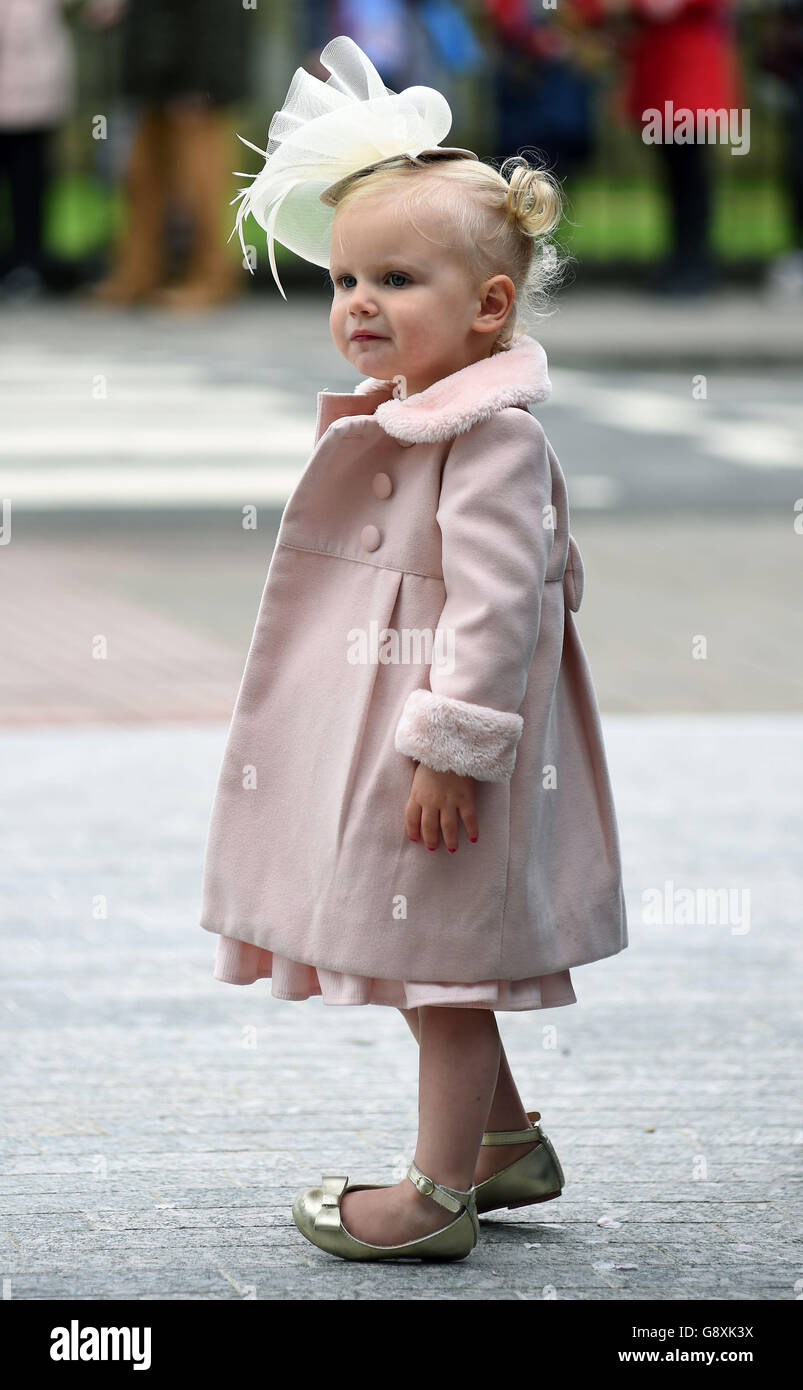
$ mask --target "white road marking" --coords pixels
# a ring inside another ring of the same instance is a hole
[[[636,384],[615,389],[603,384],[592,374],[560,369],[552,373],[554,399],[556,378],[560,386],[561,399],[570,407],[580,409],[596,422],[618,429],[642,434],[687,435],[701,452],[739,466],[750,468],[794,468],[803,470],[803,445],[800,432],[800,407],[791,399],[782,403],[754,402],[755,379],[740,400],[756,410],[757,419],[729,414],[734,393],[721,400],[710,393],[716,382],[709,381],[709,396],[703,400],[691,397],[692,373],[688,378],[687,394],[663,392]]]
[[[803,446],[800,433],[768,422],[729,422],[720,420],[709,423],[704,435],[697,443],[701,451],[746,467],[761,468],[790,467],[803,471]]]
[[[573,507],[588,509],[606,509],[614,506],[622,495],[623,487],[616,478],[603,474],[569,474],[567,478],[567,485],[570,513]]]
[[[303,472],[305,459],[297,468],[272,465],[267,470],[263,467],[221,464],[215,468],[162,466],[146,468],[111,465],[107,468],[45,467],[35,469],[3,468],[0,483],[3,498],[10,497],[12,508],[46,510],[76,506],[101,509],[120,505],[153,507],[178,506],[193,508],[225,505],[237,510],[249,504],[283,508]]]
[[[198,455],[217,458],[221,476],[225,477],[232,466],[232,459],[245,452],[254,455],[253,468],[276,467],[274,460],[286,461],[288,455],[308,458],[313,449],[314,422],[284,419],[268,420],[265,425],[225,423],[217,412],[215,420],[201,425],[195,417],[191,422],[149,420],[146,424],[129,418],[99,421],[96,428],[84,423],[48,425],[40,422],[26,426],[0,426],[0,447],[5,458],[41,458],[50,462],[54,456],[65,458],[140,458],[143,469],[159,465],[163,456],[187,456],[188,477],[194,469],[193,461]]]

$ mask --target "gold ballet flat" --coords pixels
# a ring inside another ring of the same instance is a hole
[[[306,1190],[296,1198],[292,1209],[296,1227],[310,1242],[332,1255],[354,1260],[417,1259],[426,1260],[455,1260],[465,1258],[476,1245],[479,1233],[474,1186],[464,1191],[436,1183],[411,1162],[406,1175],[418,1190],[455,1214],[455,1220],[435,1232],[402,1244],[379,1246],[364,1242],[351,1235],[343,1226],[340,1211],[340,1203],[344,1193],[385,1186],[381,1184],[349,1185],[347,1176],[323,1175],[321,1187]]]
[[[559,1197],[565,1184],[564,1173],[551,1141],[538,1123],[540,1111],[526,1112],[532,1126],[523,1130],[484,1132],[482,1146],[523,1144],[537,1137],[538,1142],[533,1149],[476,1186],[476,1203],[478,1214],[505,1207],[514,1209]]]

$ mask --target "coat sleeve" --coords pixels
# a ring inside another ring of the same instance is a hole
[[[429,687],[416,689],[407,696],[395,733],[395,748],[437,770],[450,770],[483,781],[506,781],[513,771],[524,720],[519,713],[539,632],[543,587],[555,534],[551,469],[543,427],[528,411],[512,406],[497,412],[454,440],[443,467],[437,519],[442,538],[442,565],[446,596],[434,637]]]

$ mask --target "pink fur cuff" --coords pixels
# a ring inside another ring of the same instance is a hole
[[[427,688],[413,690],[407,698],[395,732],[395,749],[439,771],[448,770],[483,781],[504,781],[510,778],[515,765],[517,745],[523,730],[523,717],[519,715],[437,694]]]

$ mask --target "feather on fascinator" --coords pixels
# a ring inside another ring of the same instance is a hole
[[[324,83],[301,67],[295,71],[282,108],[273,115],[264,152],[238,134],[243,143],[265,157],[265,167],[256,174],[234,173],[253,180],[251,187],[242,189],[230,203],[242,199],[230,237],[238,230],[244,258],[248,260],[241,224],[250,213],[266,231],[271,270],[283,298],[287,299],[278,276],[274,251],[274,239],[312,264],[328,268],[336,186],[357,172],[364,172],[402,154],[423,162],[442,157],[478,159],[474,151],[437,144],[451,128],[452,114],[446,98],[434,88],[415,85],[398,94],[387,88],[369,58],[349,36],[337,36],[321,50],[321,62],[332,74]]]

